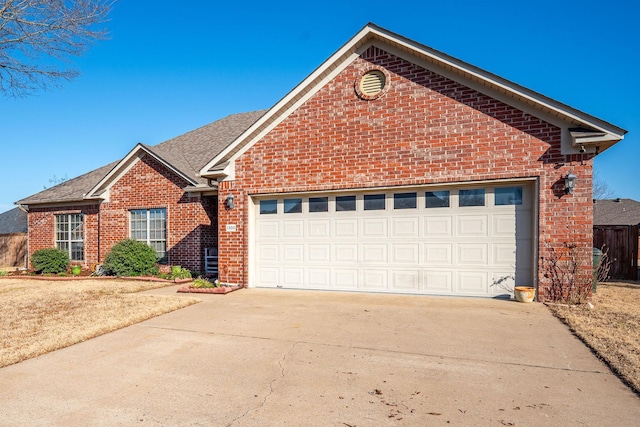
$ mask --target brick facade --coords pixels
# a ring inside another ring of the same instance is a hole
[[[561,129],[540,119],[372,46],[276,127],[236,160],[235,180],[219,183],[219,247],[221,280],[233,283],[248,284],[248,198],[254,194],[383,187],[443,183],[466,183],[483,180],[537,178],[539,187],[537,198],[539,235],[538,254],[539,300],[546,300],[552,297],[544,260],[552,248],[562,248],[568,243],[577,245],[577,253],[583,265],[579,274],[581,280],[590,280],[592,225],[592,154],[561,155]],[[366,100],[357,96],[354,87],[361,75],[372,68],[384,70],[389,80],[387,91],[378,99]],[[563,177],[572,170],[579,178],[574,194],[565,195]],[[234,194],[236,207],[232,210],[225,209],[223,202],[229,193]],[[238,232],[226,232],[225,224],[237,224]]]
[[[104,260],[105,255],[116,242],[129,237],[130,209],[165,208],[167,217],[167,263],[174,265],[179,265],[192,270],[202,272],[204,268],[203,264],[204,248],[217,246],[216,231],[217,227],[216,208],[217,198],[211,196],[205,197],[191,196],[182,189],[188,184],[173,172],[150,156],[146,155],[111,186],[109,201],[100,204],[71,206],[52,208],[32,208],[29,212],[29,250],[30,254],[39,249],[53,247],[55,243],[55,215],[66,213],[82,213],[84,222],[84,237],[85,257],[83,264],[89,267]]]

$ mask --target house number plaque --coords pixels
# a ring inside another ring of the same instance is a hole
[[[237,231],[236,225],[234,224],[227,224],[226,227],[226,231],[229,232],[233,232]]]

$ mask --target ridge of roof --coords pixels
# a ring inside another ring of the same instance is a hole
[[[208,161],[220,150],[263,115],[267,110],[258,110],[250,112],[232,114],[188,132],[155,145],[137,144],[132,151],[140,147],[153,155],[195,183],[202,184],[206,183],[206,178],[199,177],[198,173],[203,164]],[[86,195],[98,185],[131,154],[131,150],[127,155],[119,160],[106,165],[15,202],[19,205],[47,204],[58,203],[84,202]]]
[[[544,117],[554,117],[561,122],[605,131],[606,136],[597,141],[588,143],[601,143],[605,148],[622,139],[628,131],[534,91],[420,43],[385,29],[372,23],[368,23],[278,102],[266,113],[241,135],[233,141],[200,170],[200,175],[213,177],[218,163],[235,159],[250,147],[263,135],[274,127],[293,111],[297,105],[305,101],[319,90],[330,79],[352,61],[354,55],[358,55],[367,47],[377,41],[401,55],[410,54],[417,63],[427,63],[435,70],[445,70],[449,74],[453,74],[470,87],[482,86],[488,94],[509,103],[503,99],[508,98],[513,106],[526,106],[530,109],[535,109]]]

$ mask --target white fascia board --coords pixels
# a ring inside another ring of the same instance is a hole
[[[277,103],[255,123],[216,156],[200,170],[200,176],[205,177],[210,176],[209,169],[218,163],[227,158],[232,162],[249,149],[252,145],[269,132],[302,104],[312,96],[325,84],[337,75],[360,55],[355,51],[357,46],[371,31],[371,27],[366,26],[353,37]],[[234,153],[244,141],[244,146]]]
[[[138,143],[116,166],[83,197],[86,199],[103,199],[102,194],[110,189],[114,183],[118,181],[121,177],[131,170],[136,163],[146,154],[150,155],[172,171],[179,175],[192,185],[198,185],[193,180],[185,175],[163,159],[148,149],[143,144]]]
[[[371,30],[382,38],[387,39],[409,51],[416,52],[445,67],[451,68],[496,88],[500,91],[506,92],[534,103],[542,108],[546,108],[568,119],[584,124],[622,139],[626,131],[614,125],[554,100],[546,96],[472,65],[443,53],[403,37],[390,33],[379,28]],[[414,62],[416,60],[404,57],[409,61]]]

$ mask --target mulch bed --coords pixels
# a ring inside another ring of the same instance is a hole
[[[179,288],[177,292],[186,293],[191,293],[214,294],[226,294],[237,290],[243,288],[240,286],[223,286],[215,288],[194,288],[187,286]]]

